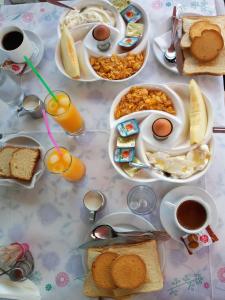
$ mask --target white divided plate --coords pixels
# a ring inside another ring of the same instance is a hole
[[[40,149],[41,155],[34,174],[31,181],[29,182],[24,181],[16,179],[14,179],[0,178],[0,186],[19,187],[30,189],[34,188],[35,185],[42,175],[44,170],[43,155],[44,157],[44,150],[41,144],[35,139],[34,138],[27,135],[19,134],[13,134],[5,137],[1,140],[0,141],[0,146],[9,145],[21,147],[35,147]]]
[[[201,171],[196,173],[190,177],[183,179],[179,179],[165,176],[157,172],[151,168],[137,176],[131,177],[126,174],[121,168],[120,164],[114,162],[114,151],[118,134],[116,127],[118,123],[134,118],[140,123],[140,130],[142,133],[142,121],[151,115],[160,113],[160,111],[150,110],[145,110],[137,112],[124,116],[117,120],[114,117],[114,112],[123,95],[124,95],[130,90],[131,86],[130,86],[119,93],[112,104],[110,112],[110,123],[111,131],[108,148],[109,156],[112,164],[118,173],[129,180],[142,183],[153,182],[157,180],[162,180],[175,183],[187,183],[198,179],[206,173],[213,159],[214,150],[212,134],[213,120],[213,112],[210,100],[204,95],[208,116],[208,125],[205,137],[203,143],[209,144],[211,154],[211,158],[207,166]],[[173,155],[178,155],[182,153],[185,153],[197,147],[196,145],[191,145],[188,138],[189,122],[188,114],[189,96],[189,89],[188,84],[172,83],[167,83],[169,84],[159,85],[148,84],[134,85],[141,87],[161,89],[172,99],[177,113],[176,117],[183,123],[181,133],[179,144],[171,149],[169,152]],[[136,141],[136,156],[145,164],[150,165],[146,155],[146,151],[151,150],[151,145],[145,142],[140,132]],[[165,150],[166,143],[164,143],[163,145]]]
[[[122,212],[118,213],[114,213],[107,215],[94,224],[93,228],[92,229],[99,225],[103,224],[107,224],[111,226],[117,231],[144,230],[142,231],[156,230],[156,228],[149,222],[145,219],[137,215],[133,214],[129,212]],[[163,270],[165,266],[165,241],[158,241],[157,243],[158,247],[159,255],[161,269],[163,272]],[[88,251],[83,251],[83,261],[85,269],[86,271],[87,267],[85,262],[86,252]],[[89,240],[87,236],[84,242],[85,242]]]
[[[181,186],[177,188],[173,189],[164,196],[161,202],[160,209],[160,219],[162,224],[164,228],[172,238],[182,243],[180,239],[185,233],[177,227],[174,216],[175,214],[175,209],[174,205],[183,197],[188,196],[194,197],[195,196],[200,198],[206,202],[209,206],[211,215],[210,225],[214,231],[215,230],[218,222],[218,217],[217,208],[215,203],[212,197],[208,192],[203,189],[193,186],[185,185],[187,186]]]
[[[80,63],[81,71],[81,75],[79,79],[72,78],[65,72],[61,57],[60,44],[60,25],[68,11],[64,12],[60,18],[58,29],[58,33],[59,39],[56,46],[55,53],[55,60],[57,67],[62,74],[68,78],[74,80],[87,82],[92,81],[102,80],[114,82],[119,82],[126,81],[138,75],[145,66],[148,59],[149,53],[149,21],[148,16],[142,7],[136,3],[132,2],[143,14],[143,18],[144,26],[145,30],[142,38],[140,43],[132,50],[128,52],[124,53],[120,53],[119,48],[115,45],[114,47],[110,48],[108,52],[99,53],[94,46],[93,50],[89,49],[91,44],[87,36],[91,36],[90,32],[97,23],[91,23],[74,26],[70,31],[74,40]],[[124,56],[130,53],[139,53],[145,50],[145,56],[144,61],[142,66],[136,73],[129,77],[121,80],[111,80],[104,78],[100,77],[94,70],[91,65],[89,59],[91,55],[96,57],[101,56],[107,56],[112,54],[112,49],[115,49],[114,53],[120,56]],[[118,32],[117,36],[115,30],[115,40],[117,41],[121,39],[125,36],[125,32],[126,28],[125,23],[119,12],[112,5],[109,1],[105,0],[86,0],[84,1],[78,1],[75,6],[79,9],[86,6],[95,5],[101,5],[106,9],[110,10],[114,13],[116,20],[116,24],[115,28]]]
[[[34,52],[30,58],[35,68],[41,62],[44,52],[44,45],[42,40],[35,32],[27,30],[24,30],[32,44],[33,44],[34,50]],[[1,51],[0,52],[0,63],[2,63],[7,59],[7,55]],[[24,74],[25,74],[31,71],[31,69],[28,65],[23,73]]]

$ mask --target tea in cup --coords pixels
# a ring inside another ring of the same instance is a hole
[[[184,198],[183,198],[176,204],[175,213],[175,221],[178,227],[183,231],[189,233],[195,233],[200,231],[209,225],[209,209],[208,204],[203,201],[202,199],[195,196],[188,196]]]

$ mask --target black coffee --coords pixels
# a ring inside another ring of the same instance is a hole
[[[3,38],[2,41],[3,48],[7,50],[13,50],[17,48],[22,44],[23,40],[23,34],[20,32],[16,31],[12,31],[7,33],[6,33]]]

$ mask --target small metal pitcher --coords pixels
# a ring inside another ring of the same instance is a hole
[[[25,96],[21,104],[18,106],[17,111],[18,116],[22,116],[26,114],[29,114],[32,118],[37,119],[42,117],[42,110],[44,106],[42,101],[35,95],[27,95],[29,96]]]

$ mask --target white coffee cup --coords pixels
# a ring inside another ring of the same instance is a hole
[[[29,58],[30,58],[34,51],[32,43],[29,39],[26,34],[23,30],[16,26],[6,26],[8,27],[3,27],[0,31],[0,48],[2,52],[6,54],[8,58],[12,60],[13,62],[20,63],[24,62],[24,56],[26,56]],[[23,39],[21,44],[16,48],[12,50],[9,50],[5,49],[2,42],[7,33],[12,32],[16,32],[14,31],[19,32],[23,35]]]
[[[177,226],[183,231],[189,234],[196,233],[197,233],[208,226],[210,222],[210,210],[208,205],[204,200],[197,196],[186,196],[179,200],[175,205],[174,214],[175,221]],[[199,227],[195,229],[189,229],[181,225],[178,220],[177,215],[178,207],[179,209],[180,205],[188,200],[197,202],[198,203],[205,209],[206,213],[206,219],[204,223]]]

